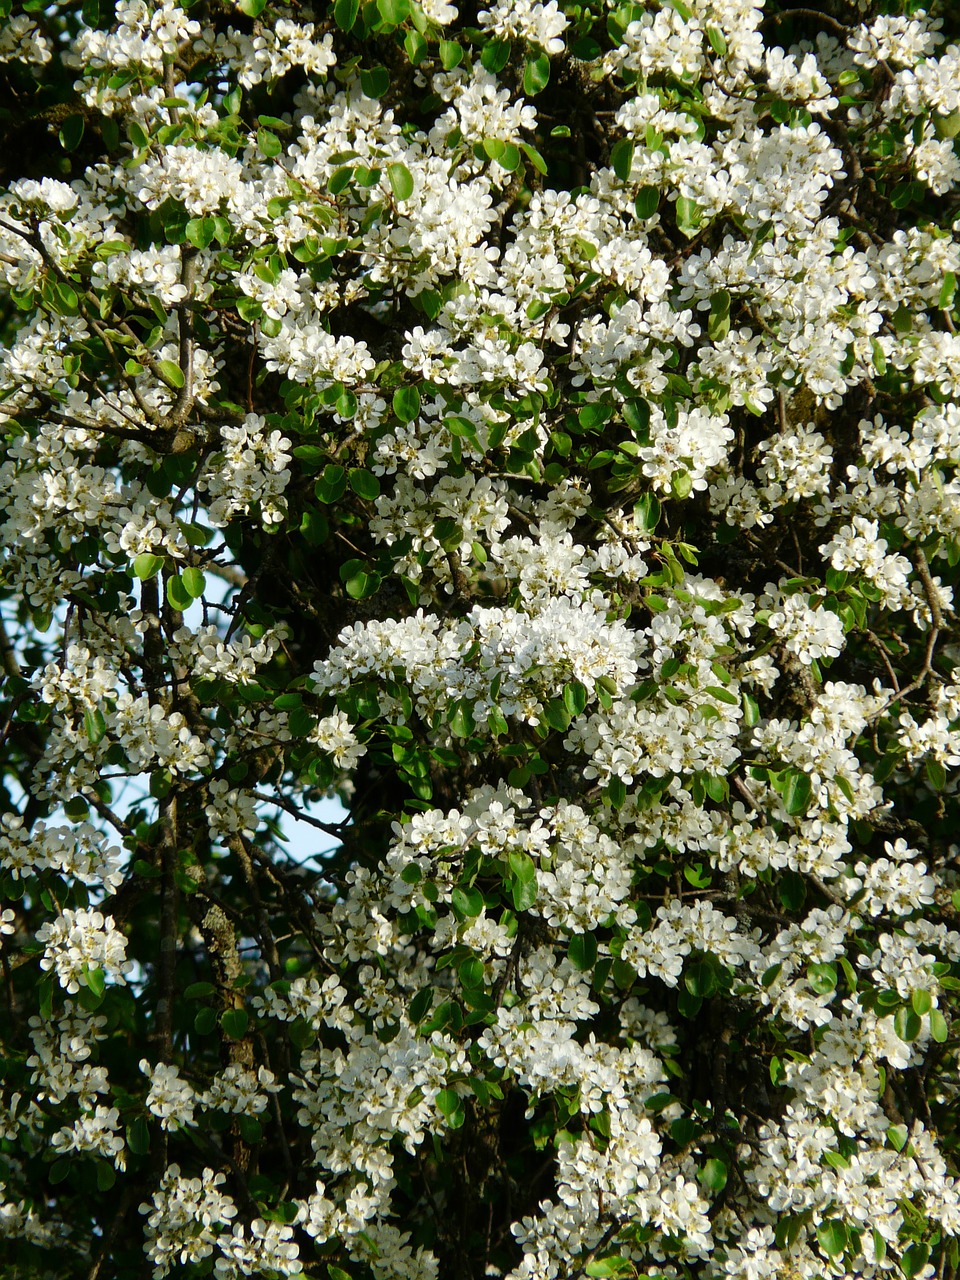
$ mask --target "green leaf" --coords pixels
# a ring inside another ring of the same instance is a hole
[[[216,990],[215,986],[209,982],[196,982],[188,986],[183,992],[184,998],[191,999],[196,999],[205,998],[214,995]]]
[[[76,150],[84,135],[85,123],[83,115],[70,115],[63,122],[59,134],[59,140],[64,149],[69,152]]]
[[[382,584],[382,578],[376,571],[361,569],[349,577],[345,583],[345,590],[352,599],[366,599],[376,594]]]
[[[142,581],[149,580],[157,574],[165,562],[165,557],[149,553],[141,553],[135,559],[133,563],[134,574]]]
[[[463,1111],[463,1101],[454,1089],[443,1089],[436,1094],[436,1101],[438,1109],[449,1121],[459,1112]]]
[[[143,1117],[136,1117],[127,1127],[127,1144],[131,1152],[136,1155],[142,1155],[148,1153],[150,1149],[150,1130],[147,1120]]]
[[[105,990],[105,976],[103,970],[98,967],[91,969],[88,968],[86,972],[83,976],[83,982],[94,996],[103,997]]]
[[[226,1034],[234,1039],[242,1039],[246,1033],[249,1023],[249,1016],[246,1010],[241,1008],[234,1008],[224,1012],[221,1018],[221,1024]]]
[[[394,413],[403,423],[408,423],[414,420],[419,416],[421,409],[421,399],[419,390],[414,386],[404,386],[397,389],[394,393],[392,402]]]
[[[817,1238],[825,1253],[832,1258],[842,1254],[847,1245],[848,1235],[846,1227],[840,1219],[831,1219],[820,1224],[817,1228]]]
[[[702,223],[702,210],[694,199],[682,196],[677,198],[676,205],[676,224],[678,229],[689,238],[696,234]]]
[[[611,165],[617,177],[626,183],[629,179],[632,169],[635,147],[634,141],[629,138],[619,140],[611,149],[610,158]]]
[[[929,1025],[931,1037],[936,1043],[944,1044],[948,1037],[948,1026],[945,1018],[942,1012],[938,1009],[931,1009],[929,1016]]]
[[[404,201],[410,198],[414,190],[414,180],[408,168],[403,163],[394,163],[387,166],[388,179],[395,198],[399,201]]]
[[[907,1144],[909,1133],[905,1125],[895,1125],[888,1128],[886,1134],[887,1139],[895,1151],[901,1152]]]
[[[196,247],[202,250],[207,248],[216,236],[216,220],[210,216],[204,218],[194,218],[189,220],[186,225],[185,232],[187,240]]]
[[[239,7],[244,14],[249,17],[254,19],[260,16],[266,6],[266,0],[239,0]]]
[[[587,704],[588,694],[586,687],[578,681],[572,681],[565,685],[563,693],[564,706],[568,713],[572,717],[582,714]]]
[[[371,472],[358,468],[352,468],[349,473],[349,483],[352,490],[361,498],[368,501],[373,501],[379,496],[380,490],[379,480]]]
[[[338,415],[345,420],[351,419],[355,416],[358,406],[358,402],[355,393],[348,391],[344,391],[342,395],[338,397],[335,407]]]
[[[406,33],[404,40],[404,48],[410,62],[413,66],[417,66],[423,60],[428,50],[428,42],[420,32],[411,27]]]
[[[102,740],[106,732],[106,724],[103,712],[99,709],[84,708],[84,725],[86,735],[91,744],[96,745]]]
[[[448,719],[451,731],[456,737],[468,738],[472,735],[476,727],[472,709],[466,700],[461,699],[456,702]]]
[[[378,99],[384,96],[389,88],[389,73],[385,67],[380,66],[360,72],[360,82],[363,93],[369,98]]]
[[[548,167],[543,157],[537,149],[530,144],[526,143],[521,143],[521,149],[531,162],[536,170],[545,176],[548,172]]]
[[[660,193],[657,187],[650,185],[646,185],[640,188],[635,201],[635,211],[638,218],[642,220],[646,220],[655,214],[659,205]]]
[[[711,298],[708,322],[708,335],[712,341],[721,341],[730,331],[730,312],[731,296],[727,290],[721,290]]]
[[[484,46],[481,56],[481,64],[490,74],[497,75],[506,65],[510,58],[511,48],[510,41],[493,40]]]
[[[182,389],[185,384],[185,376],[177,363],[167,360],[160,360],[157,365],[158,370],[163,378],[176,389]]]
[[[464,57],[464,50],[458,42],[449,40],[441,39],[439,43],[439,53],[441,64],[444,70],[449,71],[453,70],[460,65]]]
[[[922,1020],[912,1008],[901,1006],[894,1015],[894,1029],[898,1037],[902,1040],[909,1043],[917,1039],[922,1029]]]
[[[554,698],[548,701],[544,710],[542,723],[545,723],[558,732],[564,732],[569,728],[571,717],[562,700]]]
[[[671,478],[671,491],[676,498],[682,500],[687,498],[693,490],[693,480],[688,471],[684,470],[677,470],[672,473]]]
[[[726,1165],[722,1160],[715,1158],[710,1158],[705,1163],[699,1174],[699,1180],[706,1190],[716,1193],[722,1191],[728,1181],[728,1170]]]
[[[182,572],[181,576],[184,587],[191,599],[197,599],[203,596],[206,584],[205,575],[198,567],[187,567]]]
[[[585,933],[571,936],[568,945],[568,957],[575,968],[581,971],[591,970],[596,963],[598,951],[597,939],[593,933]]]
[[[173,609],[183,612],[189,608],[193,601],[193,597],[186,587],[182,575],[170,575],[166,580],[165,592],[167,600]]]
[[[580,425],[585,431],[595,430],[607,422],[612,416],[613,410],[610,405],[599,402],[585,405],[579,409],[577,417]]]
[[[587,1276],[604,1280],[609,1277],[616,1277],[621,1275],[631,1267],[629,1261],[620,1255],[612,1255],[602,1259],[595,1259],[587,1263],[582,1272]]]
[[[684,973],[684,984],[689,994],[702,998],[709,998],[718,990],[718,979],[716,963],[711,957],[705,956],[689,963],[686,967]]]
[[[808,980],[813,991],[820,996],[828,995],[836,989],[838,978],[837,971],[833,964],[825,963],[811,963],[807,968]]]
[[[419,1023],[424,1018],[431,1008],[433,999],[433,989],[428,986],[420,990],[412,999],[408,1009],[409,1017],[414,1024]]]
[[[377,0],[377,8],[384,22],[393,26],[398,26],[407,20],[410,15],[410,5],[409,0]]]
[[[257,141],[259,149],[264,156],[268,158],[272,158],[280,154],[283,148],[281,140],[275,134],[268,130],[260,128],[257,133]]]
[[[638,499],[634,507],[634,514],[640,529],[647,534],[655,530],[663,512],[659,500],[652,494],[645,494]]]
[[[932,788],[936,791],[941,791],[945,788],[947,780],[947,773],[945,767],[938,761],[932,758],[927,760],[925,767],[926,776]]]
[[[352,166],[348,165],[341,167],[334,171],[328,182],[328,191],[333,195],[337,195],[344,191],[351,181],[354,175],[354,170]]]
[[[523,75],[523,89],[525,94],[532,97],[542,91],[549,84],[550,74],[550,61],[546,54],[541,53],[527,60]]]
[[[474,887],[466,888],[458,886],[451,892],[451,902],[455,909],[465,918],[473,918],[480,915],[484,906],[484,901],[482,893]]]
[[[812,784],[809,776],[799,771],[794,770],[789,773],[783,792],[784,805],[788,814],[796,816],[806,812],[812,796]]]
[[[930,1246],[923,1242],[915,1242],[905,1249],[901,1259],[901,1270],[908,1280],[917,1275],[925,1268],[930,1256]]]
[[[335,0],[333,8],[334,19],[338,27],[345,32],[349,32],[355,24],[359,13],[360,0]]]
[[[479,447],[479,443],[476,433],[476,426],[471,420],[457,415],[453,415],[444,419],[444,426],[452,436],[464,438]]]
[[[528,884],[536,884],[536,864],[530,855],[521,850],[515,849],[507,854],[507,864],[512,873],[518,880]]]
[[[711,25],[706,27],[706,33],[710,44],[715,53],[721,57],[725,56],[727,52],[727,45],[726,40],[721,30],[715,26]]]
[[[924,989],[919,989],[912,992],[911,999],[911,1005],[914,1011],[918,1016],[922,1016],[930,1012],[932,1008],[932,997],[929,991]]]
[[[213,1032],[216,1026],[217,1020],[216,1011],[210,1007],[204,1007],[198,1010],[194,1020],[194,1028],[198,1035],[207,1035]]]
[[[520,880],[515,877],[509,882],[510,895],[514,909],[518,912],[528,910],[536,901],[536,883]]]
[[[338,501],[343,495],[346,489],[347,481],[346,469],[338,464],[328,464],[325,468],[315,487],[315,494],[319,501],[329,504]]]
[[[240,1115],[236,1120],[237,1126],[244,1141],[249,1145],[254,1145],[260,1142],[263,1136],[262,1124],[255,1117],[247,1115]]]
[[[519,168],[521,160],[521,153],[518,147],[509,142],[504,144],[503,151],[497,162],[508,172],[514,172]]]

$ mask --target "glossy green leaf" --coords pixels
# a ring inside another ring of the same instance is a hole
[[[523,79],[523,91],[528,96],[535,96],[547,87],[550,77],[550,62],[547,55],[542,53],[527,60],[524,68]]]
[[[228,1036],[234,1039],[242,1039],[246,1034],[249,1024],[249,1016],[246,1010],[241,1008],[236,1008],[225,1011],[222,1015],[220,1020],[224,1031]]]
[[[103,997],[105,990],[105,974],[101,968],[88,968],[82,979],[83,983],[94,996],[99,997]]]
[[[403,163],[394,163],[387,166],[387,173],[389,182],[395,198],[399,201],[404,201],[410,198],[414,190],[414,181],[409,169]]]
[[[257,133],[257,141],[259,149],[264,156],[268,158],[273,158],[280,154],[283,149],[282,142],[272,131],[260,128]]]
[[[442,39],[439,43],[438,50],[442,67],[447,71],[452,71],[462,63],[464,56],[463,46],[457,41]]]
[[[79,146],[84,135],[85,121],[83,115],[71,115],[64,120],[59,132],[59,139],[64,149],[69,152],[76,150]]]
[[[378,9],[381,17],[385,23],[391,26],[399,26],[410,17],[410,5],[409,0],[376,0]]]
[[[481,62],[484,68],[492,74],[497,75],[503,70],[510,58],[511,46],[509,42],[504,40],[493,40],[484,45],[481,55]]]
[[[137,578],[143,581],[153,578],[160,570],[165,562],[165,557],[149,553],[142,553],[135,558],[133,565],[134,572]]]
[[[635,201],[635,211],[638,219],[645,220],[655,215],[659,204],[660,194],[658,187],[647,185],[640,188]]]
[[[677,198],[675,209],[677,227],[686,237],[691,237],[698,232],[702,224],[702,210],[695,200],[682,196]]]
[[[810,777],[805,773],[794,770],[789,773],[783,792],[784,805],[788,814],[795,816],[805,813],[809,806],[812,796],[812,785]]]
[[[185,378],[183,373],[178,364],[169,360],[160,360],[157,365],[158,370],[167,383],[178,389],[182,389],[185,384]]]
[[[394,413],[403,423],[408,423],[416,419],[421,411],[421,399],[419,390],[414,386],[405,386],[397,389],[394,393],[392,402]]]
[[[165,587],[166,598],[171,607],[180,612],[186,611],[192,603],[194,598],[188,589],[181,574],[167,576]]]
[[[719,1193],[726,1185],[728,1178],[728,1168],[723,1160],[716,1158],[711,1158],[706,1160],[699,1174],[699,1180],[706,1190],[715,1194]]]
[[[610,155],[611,166],[618,178],[625,182],[629,180],[632,168],[635,149],[633,139],[620,139],[612,148]]]
[[[817,1239],[826,1254],[831,1257],[836,1257],[843,1253],[847,1245],[848,1235],[846,1227],[840,1219],[830,1219],[820,1224],[816,1230]]]
[[[360,82],[363,93],[371,99],[379,99],[387,93],[390,83],[389,73],[385,67],[379,66],[368,70],[362,70],[360,74]]]
[[[334,20],[339,28],[346,32],[351,31],[356,22],[360,7],[360,0],[335,0],[333,7]]]
[[[583,971],[591,970],[596,963],[598,952],[597,939],[593,933],[576,934],[569,939],[567,952],[569,959],[576,969]]]
[[[359,468],[352,468],[349,473],[349,484],[354,493],[366,501],[373,501],[380,495],[380,484],[378,478],[370,472]]]
[[[194,567],[188,567],[182,570],[181,577],[184,588],[191,599],[197,599],[203,596],[206,584],[205,574],[198,568]]]

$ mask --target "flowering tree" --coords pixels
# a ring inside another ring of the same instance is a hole
[[[734,0],[625,3],[500,0],[484,10],[439,0],[201,0],[186,9],[169,0],[3,0],[0,211],[2,658],[0,1253],[5,1277],[295,1277],[352,1280],[957,1276],[960,1239],[958,1020],[960,676],[954,609],[960,534],[960,339],[957,330],[960,50],[939,18],[907,3],[799,9]],[[335,792],[350,818],[328,824],[313,802]],[[297,817],[312,843],[292,858],[283,836]]]

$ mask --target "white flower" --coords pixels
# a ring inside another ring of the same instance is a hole
[[[568,19],[560,12],[557,0],[498,0],[492,9],[479,11],[479,20],[482,26],[488,27],[500,39],[520,39],[537,46],[552,54],[562,53],[564,46],[562,35],[568,24]]]
[[[150,1088],[145,1101],[148,1110],[159,1119],[163,1130],[174,1130],[196,1124],[194,1110],[200,1101],[193,1087],[179,1076],[177,1065],[160,1063],[152,1068],[145,1058],[140,1063],[140,1070],[150,1079]]]
[[[314,743],[323,751],[331,755],[338,768],[349,771],[355,767],[359,759],[366,755],[367,747],[358,741],[349,718],[339,710],[321,719],[308,735],[308,740]]]
[[[126,939],[115,926],[113,918],[95,910],[85,909],[75,910],[67,909],[53,921],[43,924],[36,934],[37,941],[44,944],[44,953],[40,961],[41,968],[47,971],[55,970],[61,986],[71,994],[78,992],[81,986],[90,986],[90,974],[99,969],[107,981],[124,984],[133,965],[126,958]]]

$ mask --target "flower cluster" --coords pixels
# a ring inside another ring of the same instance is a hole
[[[934,17],[904,0],[811,9],[768,0],[493,0],[474,10],[441,0],[244,0],[216,11],[168,0],[10,8],[0,22],[2,134],[0,455],[0,917],[5,1015],[0,1033],[0,1231],[7,1268],[29,1280],[141,1274],[202,1277],[355,1276],[359,1280],[813,1277],[952,1276],[960,1264],[960,788],[960,294],[960,22],[948,4]]]

